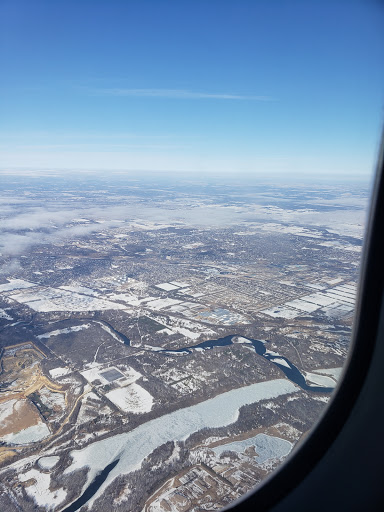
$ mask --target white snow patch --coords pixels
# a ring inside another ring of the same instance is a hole
[[[88,328],[92,325],[88,324],[81,324],[83,325],[74,326],[66,328],[48,332],[37,336],[38,339],[50,338],[51,336],[55,336],[63,334],[68,334],[72,332],[77,332]]]
[[[272,362],[279,364],[288,368],[292,368],[291,367],[284,359],[276,357],[275,356],[272,360]]]
[[[261,433],[253,437],[243,440],[217,446],[211,449],[219,456],[226,451],[234,451],[240,453],[244,453],[247,448],[254,446],[257,456],[253,458],[260,464],[272,459],[280,459],[289,454],[292,449],[293,444],[287,440]]]
[[[201,333],[197,333],[193,332],[188,329],[182,327],[174,326],[172,328],[173,331],[183,335],[184,336],[190,339],[195,340],[200,337]]]
[[[171,335],[175,333],[170,329],[168,328],[165,328],[158,331],[159,335],[161,333]]]
[[[65,375],[69,373],[70,373],[71,370],[68,368],[62,367],[59,367],[49,370],[49,374],[50,374],[53,379],[54,377],[54,379]]]
[[[3,441],[8,444],[27,444],[39,441],[47,437],[51,433],[48,427],[44,422],[40,422],[37,424],[29,427],[16,433],[12,433],[5,435],[0,438]]]
[[[174,284],[167,283],[163,283],[161,284],[155,285],[156,287],[166,291],[169,291],[173,290],[178,289],[178,286],[172,285]]]
[[[320,308],[320,306],[316,304],[299,299],[294,300],[286,303],[286,305],[298,309],[302,311],[309,312],[307,313],[313,312]]]
[[[96,321],[95,323],[96,323],[106,332],[113,338],[117,341],[121,343],[124,343],[124,341],[117,336],[113,330],[106,325],[100,322]]]
[[[122,388],[118,388],[106,393],[107,398],[113,402],[118,407],[125,412],[131,412],[136,414],[148,412],[152,409],[153,403],[153,399],[152,395],[138,384],[134,383],[130,385]]]
[[[51,469],[57,464],[60,459],[60,457],[58,456],[44,456],[46,457],[41,457],[38,461],[39,466],[43,469],[47,469],[47,470]]]
[[[95,291],[94,290],[83,286],[75,285],[73,286],[61,286],[58,288],[63,289],[72,292],[80,293],[82,294],[94,296],[99,296],[99,293]]]
[[[303,300],[309,302],[314,303],[320,306],[327,306],[336,302],[333,298],[328,297],[322,293],[317,293],[315,294],[308,295],[300,298]]]
[[[0,284],[0,293],[5,291],[9,291],[19,289],[23,289],[33,287],[37,285],[20,279],[10,279],[8,280],[9,282],[8,283]]]
[[[86,380],[90,383],[91,383],[96,380],[100,380],[102,384],[107,384],[108,380],[101,376],[100,373],[101,372],[105,370],[107,370],[96,364],[95,366],[87,370],[80,372],[81,375],[86,378]]]
[[[64,393],[54,392],[45,387],[39,390],[41,391],[39,392],[42,403],[51,408],[55,406],[59,407],[62,410],[64,410],[66,405],[65,400],[65,395]]]
[[[14,319],[9,315],[8,315],[4,309],[0,308],[0,318],[2,318],[6,320],[10,320],[10,321]]]
[[[13,414],[15,405],[18,400],[16,399],[12,399],[5,402],[1,402],[0,405],[0,423],[2,424]]]
[[[336,279],[329,280],[326,282],[330,285],[334,285],[339,283],[344,279],[340,278],[334,278]]]
[[[176,304],[180,304],[181,301],[175,299],[169,298],[163,298],[165,299],[161,299],[151,300],[152,301],[146,303],[146,307],[148,307],[151,309],[159,310]]]
[[[301,314],[296,310],[283,306],[276,306],[278,307],[273,307],[268,309],[262,310],[261,313],[263,313],[272,317],[276,317],[289,319],[296,318],[296,317]]]
[[[54,491],[50,491],[50,475],[46,473],[42,473],[34,468],[25,473],[18,475],[19,481],[24,482],[33,479],[34,483],[31,485],[25,487],[26,492],[35,502],[39,506],[43,507],[47,510],[54,510],[66,497],[67,493],[62,487]]]
[[[16,301],[27,305],[34,310],[39,312],[62,311],[90,311],[110,309],[124,309],[124,305],[87,295],[80,294],[57,288],[42,288],[29,292],[22,292],[12,295],[11,298]]]

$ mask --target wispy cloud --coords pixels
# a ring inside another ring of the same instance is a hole
[[[242,100],[265,101],[274,101],[275,98],[268,96],[231,94],[221,93],[216,93],[198,92],[180,89],[137,89],[115,88],[106,88],[102,89],[94,89],[92,93],[114,96],[143,97],[181,99],[208,99],[231,100]]]

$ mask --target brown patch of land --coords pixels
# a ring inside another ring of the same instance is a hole
[[[38,424],[41,420],[40,414],[30,401],[25,399],[17,400],[13,405],[12,414],[6,418],[4,420],[0,426],[0,437],[14,432],[18,432],[31,426]]]
[[[15,450],[11,450],[6,447],[0,447],[0,464],[3,462],[16,456],[18,452]]]

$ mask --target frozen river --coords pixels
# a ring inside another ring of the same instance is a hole
[[[91,497],[87,503],[90,507],[93,502],[117,476],[129,473],[140,468],[143,460],[156,448],[169,441],[179,441],[187,439],[190,435],[206,427],[218,427],[228,425],[236,421],[241,407],[259,401],[293,393],[300,389],[294,384],[286,379],[275,379],[232,390],[200,403],[165,415],[143,424],[130,432],[116,435],[103,440],[97,441],[81,450],[75,450],[71,451],[72,463],[65,471],[65,475],[84,467],[89,467],[86,483],[82,491]],[[112,468],[101,484],[95,479],[109,464]],[[81,505],[77,508],[70,508],[71,511],[77,510]]]

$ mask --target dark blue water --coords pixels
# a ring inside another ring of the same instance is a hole
[[[109,474],[119,461],[119,459],[117,459],[104,468],[104,470],[95,477],[93,481],[79,498],[69,506],[61,512],[74,512],[81,508],[97,491],[104,482]]]
[[[267,353],[265,342],[241,336],[248,341],[247,345],[252,345],[256,353],[276,366],[284,373],[287,378],[306,391],[328,393],[332,392],[334,388],[318,386],[310,386],[306,383],[305,378],[297,367],[285,357],[281,356],[274,356]],[[195,345],[175,350],[164,349],[158,352],[161,353],[165,353],[169,355],[176,354],[190,354],[197,349],[209,350],[219,346],[228,346],[234,344],[232,339],[238,335],[228,335],[228,336],[214,340],[208,340]],[[290,367],[273,360],[278,357],[280,360],[284,360]]]

